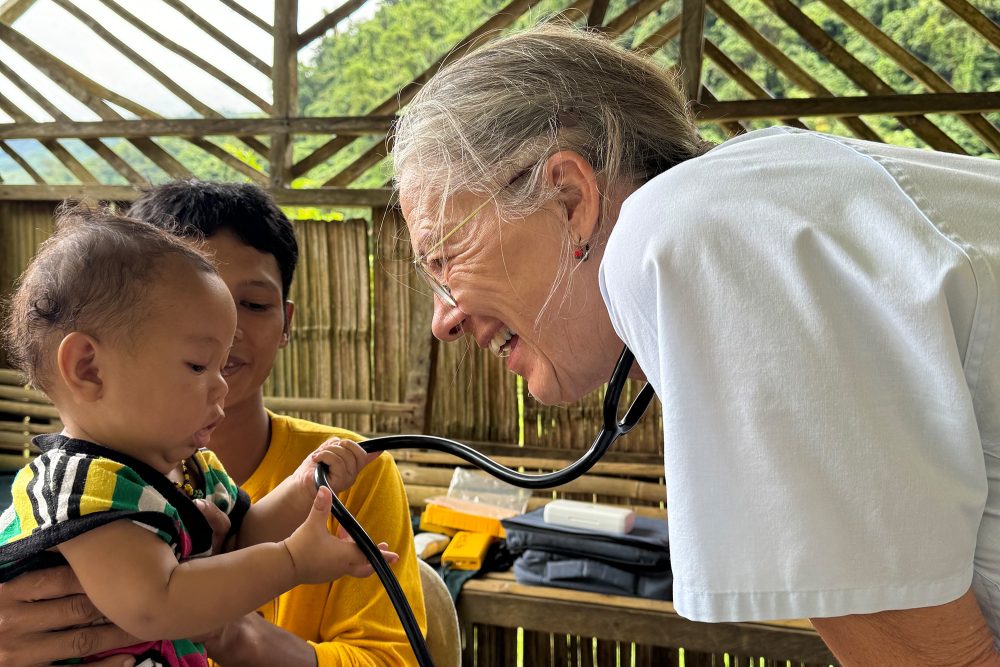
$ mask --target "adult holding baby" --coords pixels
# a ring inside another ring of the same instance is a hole
[[[497,40],[449,64],[422,88],[401,119],[394,137],[395,176],[418,270],[435,294],[433,333],[446,342],[467,336],[498,354],[544,404],[575,401],[603,385],[625,343],[664,405],[663,427],[675,605],[681,615],[700,621],[740,621],[808,617],[844,664],[1000,664],[993,644],[1000,633],[1000,358],[1000,164],[993,161],[899,148],[787,128],[754,131],[714,147],[702,139],[673,76],[650,59],[619,48],[601,36],[568,28],[542,26]]]
[[[203,239],[236,306],[236,335],[224,373],[229,390],[225,401],[226,418],[213,430],[210,445],[228,472],[256,502],[295,470],[302,458],[329,438],[357,438],[348,431],[272,413],[263,408],[263,387],[278,352],[288,344],[295,309],[288,297],[297,262],[298,248],[292,225],[266,192],[251,184],[178,181],[155,187],[141,195],[129,212],[133,217]],[[396,665],[413,664],[413,654],[393,607],[376,577],[299,587],[202,639],[210,656],[225,665]],[[87,655],[133,643],[134,639],[101,617],[68,568],[53,568],[24,575],[0,585],[0,664],[16,667],[45,664],[73,655]],[[405,493],[399,472],[390,456],[382,456],[366,466],[341,500],[369,532],[390,543],[401,559],[393,568],[422,628],[426,623]],[[125,657],[102,660],[100,667],[130,664]],[[218,523],[219,515],[210,511],[209,518]]]

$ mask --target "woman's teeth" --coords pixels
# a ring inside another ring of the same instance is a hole
[[[506,345],[516,333],[505,327],[498,332],[493,338],[490,343],[490,348],[493,353],[500,357],[507,357],[510,353],[510,349]]]

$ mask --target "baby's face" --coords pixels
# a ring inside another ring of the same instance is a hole
[[[236,322],[234,302],[225,284],[217,275],[194,270],[177,262],[167,262],[156,285],[147,297],[149,315],[132,336],[132,345],[102,346],[99,351],[104,392],[99,406],[102,413],[104,445],[128,454],[166,473],[199,448],[209,446],[212,431],[224,416],[223,407],[228,388],[222,374],[233,339]]]

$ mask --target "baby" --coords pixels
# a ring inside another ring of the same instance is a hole
[[[374,571],[353,542],[332,536],[328,529],[331,492],[316,488],[312,476],[318,461],[328,465],[330,485],[338,492],[349,487],[360,470],[375,457],[351,441],[330,440],[309,456],[292,475],[253,507],[206,446],[222,416],[227,387],[222,374],[237,323],[232,295],[197,246],[143,222],[79,209],[59,216],[55,235],[45,242],[21,278],[9,306],[5,332],[9,361],[54,402],[64,426],[62,433],[35,438],[43,453],[18,473],[12,488],[14,503],[0,518],[0,582],[27,570],[67,561],[92,602],[108,619],[143,641],[119,652],[135,655],[136,665],[207,665],[204,647],[189,639],[231,622],[297,585],[324,582],[346,575],[364,577]],[[197,507],[211,501],[228,515],[232,530],[213,547],[213,531]],[[398,557],[379,545],[390,564]]]

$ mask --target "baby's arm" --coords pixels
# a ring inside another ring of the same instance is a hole
[[[143,640],[172,639],[198,635],[237,619],[296,585],[329,581],[345,574],[367,577],[373,570],[354,543],[331,536],[326,527],[331,495],[325,488],[318,493],[306,521],[285,541],[260,544],[224,554],[178,563],[170,547],[153,533],[127,520],[116,521],[73,538],[59,547],[77,576],[85,592],[94,604],[110,621]],[[397,557],[387,551],[383,555],[392,563]]]
[[[284,539],[301,523],[308,513],[316,494],[314,471],[317,463],[323,462],[329,467],[328,480],[334,491],[338,493],[349,488],[365,465],[376,458],[380,453],[367,454],[360,445],[350,440],[331,438],[310,454],[294,472],[248,510],[236,537],[235,548],[243,548],[251,545]]]

